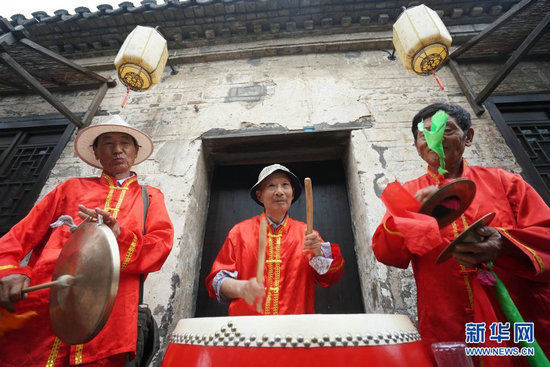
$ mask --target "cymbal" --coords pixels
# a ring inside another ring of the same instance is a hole
[[[117,241],[112,231],[106,225],[93,222],[88,222],[81,225],[73,232],[64,246],[57,261],[52,277],[53,281],[64,275],[70,275],[74,277],[74,284],[64,287],[52,287],[50,293],[50,319],[54,333],[64,343],[73,345],[86,343],[93,339],[101,330],[105,324],[113,308],[118,288],[120,268],[120,261]]]
[[[453,249],[456,244],[461,243],[472,243],[479,242],[484,240],[484,238],[478,234],[477,235],[476,229],[490,224],[495,216],[495,212],[490,212],[475,222],[471,225],[464,231],[443,250],[438,257],[435,264],[439,264],[451,258]]]
[[[469,179],[459,178],[451,182],[442,186],[420,206],[419,213],[426,214],[435,217],[440,229],[450,224],[464,213],[473,200],[475,195],[476,189],[475,183]]]

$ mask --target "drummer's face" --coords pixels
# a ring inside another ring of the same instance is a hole
[[[280,172],[276,172],[264,180],[261,185],[260,189],[256,192],[258,200],[264,205],[267,213],[274,212],[282,213],[283,214],[287,212],[293,200],[293,188],[287,175]]]
[[[455,118],[449,115],[447,122],[443,138],[443,148],[445,155],[445,163],[446,167],[459,165],[462,161],[462,157],[466,146],[470,146],[473,138],[473,129],[469,128],[466,132],[461,128]],[[435,152],[428,147],[424,134],[417,130],[417,137],[415,144],[418,153],[423,160],[433,169],[437,170],[440,165],[439,157]],[[424,119],[424,128],[429,131],[431,127],[431,117]]]
[[[125,133],[115,132],[105,133],[98,137],[97,146],[94,146],[95,157],[99,160],[104,170],[113,175],[121,175],[129,173],[130,169],[135,161],[139,147],[135,143],[134,139],[129,135]]]

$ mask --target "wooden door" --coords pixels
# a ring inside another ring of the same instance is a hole
[[[0,120],[0,199],[0,236],[9,231],[11,227],[27,215],[37,198],[51,170],[74,131],[74,126],[64,118],[52,116],[28,118],[4,119]]]
[[[344,171],[341,161],[324,161],[322,162],[303,162],[283,163],[303,181],[303,177],[311,177],[313,184],[314,208],[314,227],[325,240],[339,244],[346,263],[342,279],[336,284],[328,288],[316,287],[316,313],[363,313],[364,309],[358,273]],[[227,315],[227,305],[221,305],[215,300],[209,298],[204,282],[229,230],[238,222],[261,213],[262,208],[249,197],[249,189],[257,180],[259,172],[266,165],[247,165],[245,166],[217,166],[213,174],[209,208],[203,248],[198,292],[195,316],[199,317]],[[291,206],[290,215],[294,219],[305,221],[305,196],[303,195]]]

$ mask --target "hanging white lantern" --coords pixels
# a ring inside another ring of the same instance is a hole
[[[135,91],[143,91],[148,89],[159,82],[162,76],[168,57],[167,42],[158,31],[151,27],[138,26],[127,36],[116,57],[114,62],[117,69],[119,78],[124,85]]]
[[[405,10],[399,17],[393,26],[393,43],[397,54],[400,60],[406,69],[413,71],[418,74],[428,74],[440,68],[447,57],[451,45],[452,39],[450,34],[436,12],[422,4]]]

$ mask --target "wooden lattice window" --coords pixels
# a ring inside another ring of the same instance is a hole
[[[538,94],[534,95],[508,96],[493,97],[488,101],[487,106],[498,127],[522,168],[524,178],[532,185],[548,204],[550,204],[550,94]]]
[[[74,130],[74,125],[64,118],[57,116],[38,117],[9,119],[0,119],[0,199],[0,235],[6,233],[13,225],[24,217],[32,207],[38,196],[53,166],[59,157]]]

